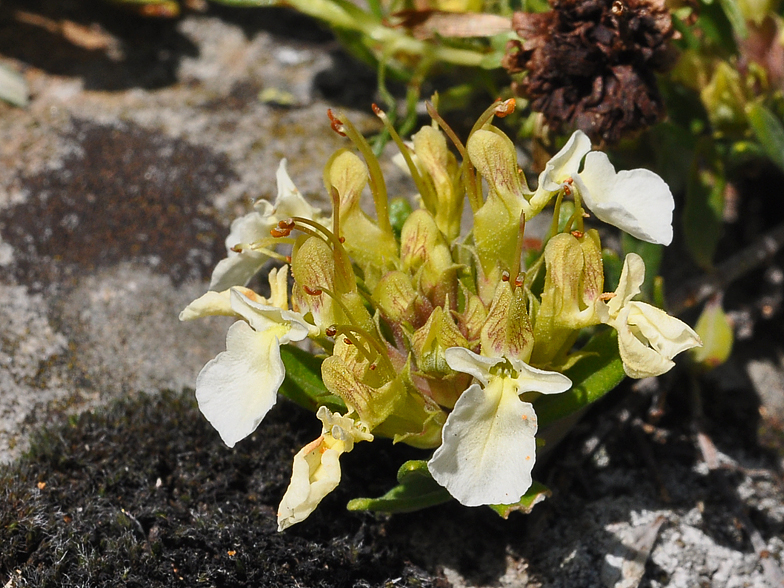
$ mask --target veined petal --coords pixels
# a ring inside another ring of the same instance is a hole
[[[479,355],[466,348],[460,347],[452,347],[445,350],[444,356],[447,363],[451,369],[471,375],[485,386],[487,386],[491,376],[490,372],[490,368],[504,361],[503,358],[492,358]]]
[[[284,379],[285,369],[280,357],[278,337],[272,330],[258,332],[242,321],[238,321],[229,328],[226,339],[227,349],[205,365],[197,378],[196,387],[196,397],[201,411],[207,419],[218,431],[225,443],[231,447],[254,431],[276,400],[277,392]]]
[[[562,149],[550,159],[539,176],[537,191],[557,192],[567,179],[576,175],[579,170],[580,161],[591,149],[591,142],[587,135],[578,130],[574,132]]]
[[[341,478],[341,472],[339,458],[342,451],[327,448],[325,436],[323,435],[301,449],[294,457],[292,476],[290,484],[282,499],[278,511],[278,531],[282,531],[289,527],[306,519],[315,509],[324,497],[337,487]]]
[[[319,212],[319,210],[311,206],[296,187],[288,174],[286,167],[287,163],[287,159],[282,159],[276,172],[277,186],[278,192],[274,206],[274,214],[277,220],[298,216],[310,219],[314,219]]]
[[[646,169],[627,170],[617,173],[604,152],[590,152],[586,157],[583,171],[574,178],[580,194],[587,207],[601,220],[620,228],[635,237],[653,243],[670,245],[673,235],[672,220],[674,205],[674,200],[669,188],[661,177]]]
[[[477,384],[472,385],[460,396],[443,429],[442,443],[428,463],[428,468],[434,479],[462,504],[469,506],[488,504],[510,504],[518,501],[532,483],[531,473],[535,460],[537,421],[532,405],[520,400],[515,386],[507,378],[494,378],[484,390]]]

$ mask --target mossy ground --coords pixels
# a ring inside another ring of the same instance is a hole
[[[282,534],[276,531],[275,510],[289,479],[292,454],[318,432],[314,417],[282,401],[255,436],[229,450],[200,415],[190,394],[165,393],[156,397],[143,396],[117,404],[105,411],[85,414],[38,436],[25,459],[1,471],[0,488],[0,582],[12,581],[10,586],[130,586],[266,586],[382,586],[395,579],[395,586],[434,586],[438,579],[406,563],[390,545],[377,545],[375,540],[384,535],[384,521],[367,515],[340,512],[348,497],[344,490],[329,498],[305,525]]]

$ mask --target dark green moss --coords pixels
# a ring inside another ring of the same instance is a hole
[[[394,586],[432,586],[441,581],[405,562],[393,547],[378,540],[385,535],[383,520],[344,511],[345,491],[330,497],[306,523],[285,533],[276,532],[275,509],[287,485],[293,453],[319,432],[313,416],[285,402],[276,408],[253,437],[228,450],[197,410],[190,394],[165,393],[157,397],[144,396],[117,404],[106,411],[84,414],[57,428],[39,434],[26,458],[0,472],[0,584],[15,576],[15,586],[129,586],[266,586],[295,586],[322,587],[383,586],[391,579],[400,578]]]

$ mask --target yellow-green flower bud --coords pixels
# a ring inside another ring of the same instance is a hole
[[[437,197],[436,210],[432,211],[435,216],[436,224],[450,242],[459,236],[464,197],[464,191],[456,187],[459,170],[455,157],[449,152],[444,134],[430,126],[425,126],[413,136],[414,150],[420,163],[429,174]]]
[[[353,343],[339,335],[333,351],[333,355],[324,360],[321,371],[324,384],[332,393],[341,397],[349,408],[357,412],[362,422],[366,423],[371,430],[387,418],[405,393],[404,386],[400,377],[379,365],[379,362],[370,362]]]
[[[498,284],[494,299],[480,334],[482,354],[491,357],[501,357],[514,358],[528,363],[534,344],[533,330],[527,309],[527,297],[523,287],[518,287],[513,290],[511,284],[507,281],[502,281]]]
[[[468,343],[457,327],[449,312],[437,306],[425,325],[416,330],[411,337],[411,346],[419,370],[431,375],[450,375],[454,371],[449,367],[443,354],[449,347],[466,347]]]
[[[413,324],[414,316],[414,309],[413,304],[417,294],[408,275],[400,271],[394,271],[386,274],[380,281],[373,292],[373,299],[376,303],[383,317],[393,323],[399,324],[407,322]]]
[[[489,193],[486,201],[474,216],[474,239],[481,266],[486,275],[492,274],[496,268],[510,269],[507,265],[514,255],[518,237],[521,212],[531,210],[525,196],[528,192],[527,186],[518,166],[515,147],[508,137],[493,127],[475,131],[468,140],[467,148],[471,162],[489,185]]]
[[[386,270],[394,267],[397,257],[397,245],[392,234],[384,231],[360,208],[361,193],[367,183],[368,177],[367,168],[360,158],[348,150],[341,150],[332,157],[325,168],[324,176],[328,191],[337,190],[339,204],[339,223],[341,235],[336,236],[344,238],[344,247],[357,264],[363,269],[366,284],[372,288]]]
[[[594,229],[580,236],[565,233],[557,235],[548,241],[544,252],[546,268],[545,283],[535,322],[536,346],[533,357],[534,364],[547,364],[559,354],[568,351],[572,338],[581,328],[599,323],[594,303],[603,291],[603,268],[599,235]]]
[[[747,101],[740,72],[725,61],[718,62],[718,64],[708,85],[701,90],[700,96],[712,125],[723,132],[744,131],[747,127],[747,120],[745,112],[745,106]]]
[[[404,268],[416,276],[417,290],[430,299],[433,304],[440,306],[444,304],[447,298],[455,299],[457,287],[456,270],[460,267],[453,262],[450,249],[443,235],[439,230],[432,215],[428,211],[421,209],[411,214],[404,225],[401,235],[401,260]]]

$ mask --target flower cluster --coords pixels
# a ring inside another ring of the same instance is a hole
[[[567,392],[574,384],[564,372],[588,355],[575,345],[583,328],[604,324],[617,331],[618,349],[626,374],[637,378],[662,374],[672,367],[675,354],[700,344],[695,332],[679,320],[635,298],[646,271],[640,256],[628,254],[616,292],[605,293],[601,246],[597,229],[585,229],[586,207],[598,218],[649,242],[668,244],[672,238],[673,198],[660,177],[644,169],[616,172],[604,153],[591,151],[589,138],[578,130],[542,171],[535,190],[530,189],[518,166],[514,144],[491,121],[513,109],[514,101],[498,102],[484,113],[463,145],[433,109],[434,122],[403,143],[377,108],[395,139],[418,190],[419,208],[401,217],[390,214],[384,178],[368,144],[347,119],[331,116],[333,129],[352,140],[363,157],[346,148],[335,153],[326,164],[323,178],[333,206],[330,217],[313,208],[294,187],[283,162],[278,171],[278,195],[274,205],[261,200],[251,213],[233,223],[227,243],[229,257],[217,265],[209,292],[189,305],[180,316],[184,320],[211,315],[228,315],[238,319],[228,330],[226,349],[204,367],[195,384],[199,408],[230,447],[254,431],[273,405],[286,377],[281,348],[309,338],[323,358],[319,375],[331,404],[315,399],[324,432],[295,456],[291,482],[277,513],[281,530],[306,518],[341,479],[339,458],[357,443],[385,437],[434,452],[426,465],[432,480],[465,506],[517,504],[531,487],[537,444],[536,402],[541,396]],[[525,238],[525,224],[554,202],[552,230],[542,242]],[[286,262],[269,272],[270,297],[266,299],[245,286],[271,258]],[[368,185],[375,203],[375,219],[360,207],[360,196]],[[466,203],[474,220],[463,235],[460,231]],[[447,147],[450,136],[462,161]],[[290,257],[279,253],[282,246],[290,246]],[[573,211],[563,226],[558,220]]]

